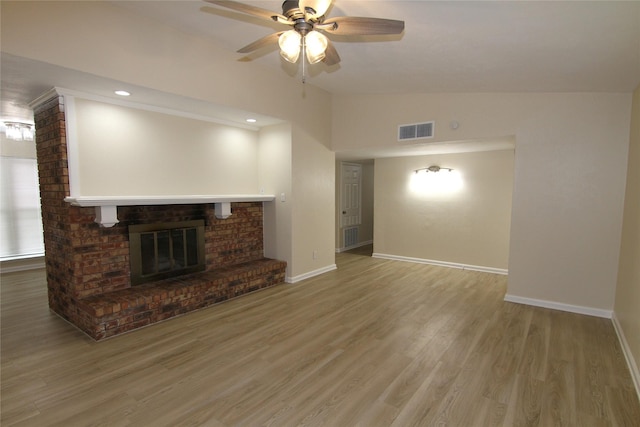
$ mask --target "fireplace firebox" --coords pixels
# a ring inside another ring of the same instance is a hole
[[[181,222],[129,225],[131,284],[136,285],[162,279],[205,270],[205,253],[204,220],[195,220]]]

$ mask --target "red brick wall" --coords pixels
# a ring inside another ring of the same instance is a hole
[[[205,219],[205,257],[207,269],[226,267],[263,258],[263,211],[261,202],[232,203],[232,216],[224,221],[214,216],[214,204],[118,207],[119,223],[111,228],[103,228],[94,222],[95,208],[84,208],[71,206],[63,200],[69,195],[69,176],[68,172],[64,109],[62,98],[55,97],[35,109],[36,140],[44,232],[45,254],[50,308],[77,325],[80,315],[75,305],[76,300],[109,292],[130,288],[128,225],[145,223],[183,221],[198,219]]]
[[[44,237],[49,303],[52,309],[67,318],[73,306],[74,276],[74,266],[71,248],[71,232],[73,228],[71,222],[71,209],[63,200],[69,193],[64,107],[60,98],[55,97],[39,106],[34,112],[36,128],[36,143]]]

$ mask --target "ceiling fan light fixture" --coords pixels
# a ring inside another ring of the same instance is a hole
[[[281,34],[278,41],[280,48],[280,53],[283,58],[289,62],[294,63],[298,60],[300,53],[301,35],[297,31],[293,30],[289,30]]]
[[[296,63],[300,56],[303,56],[302,65],[303,83],[305,78],[305,62],[313,64],[323,60],[327,66],[334,66],[340,62],[340,57],[331,41],[317,31],[325,32],[329,35],[344,36],[394,35],[401,34],[404,30],[404,21],[382,18],[356,17],[347,16],[337,17],[325,20],[325,16],[331,7],[333,0],[284,0],[282,4],[282,14],[234,0],[204,0],[204,1],[242,13],[288,26],[290,30],[276,32],[261,38],[238,50],[238,53],[250,53],[269,45],[278,42],[281,56],[290,63]]]
[[[327,37],[317,31],[310,31],[305,37],[305,50],[307,58],[310,64],[314,64],[320,61],[326,57],[325,52],[328,46],[328,42]]]

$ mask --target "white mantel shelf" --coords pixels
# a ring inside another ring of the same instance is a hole
[[[118,223],[117,214],[117,206],[157,205],[188,204],[215,204],[215,214],[217,218],[224,219],[228,218],[231,214],[231,209],[230,204],[233,202],[260,202],[275,201],[275,195],[253,194],[242,194],[240,195],[193,195],[177,196],[173,195],[169,196],[91,196],[67,197],[63,200],[73,206],[88,207],[95,207],[96,213],[96,217],[95,222],[104,227],[111,227]]]

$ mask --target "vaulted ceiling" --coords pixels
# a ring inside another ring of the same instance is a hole
[[[310,83],[332,92],[365,93],[534,91],[541,92],[632,91],[640,81],[640,2],[587,1],[475,1],[334,0],[332,8],[327,12],[327,17],[346,16],[380,17],[405,21],[405,32],[399,36],[331,37],[342,59],[340,65],[329,67],[321,63],[312,67]],[[184,30],[217,40],[230,50],[234,51],[270,33],[287,27],[203,2],[181,1],[158,1],[128,2],[116,1],[117,5],[148,16]],[[248,55],[249,59],[274,68],[286,67],[274,46]],[[281,1],[277,0],[245,1],[245,3],[281,13]],[[286,68],[285,72],[294,73],[301,70]],[[246,55],[238,54],[238,60],[244,60]]]
[[[330,36],[342,59],[338,65],[330,66],[321,63],[308,67],[308,82],[332,93],[497,92],[631,92],[640,82],[640,1],[473,1],[335,0],[327,16],[358,16],[405,20],[405,32],[398,36]],[[231,52],[284,27],[275,23],[195,0],[169,1],[113,1],[113,5],[132,14],[163,22],[182,31],[211,39]],[[4,56],[2,63],[2,114],[14,116],[29,114],[24,105],[44,89],[72,79],[81,91],[100,87],[105,81],[70,70],[53,67],[42,69],[42,65]],[[237,60],[253,62],[289,75],[293,80],[301,77],[300,66],[288,64],[280,58],[275,45],[247,55],[237,54]],[[282,10],[280,0],[245,1],[245,3],[278,12]]]

